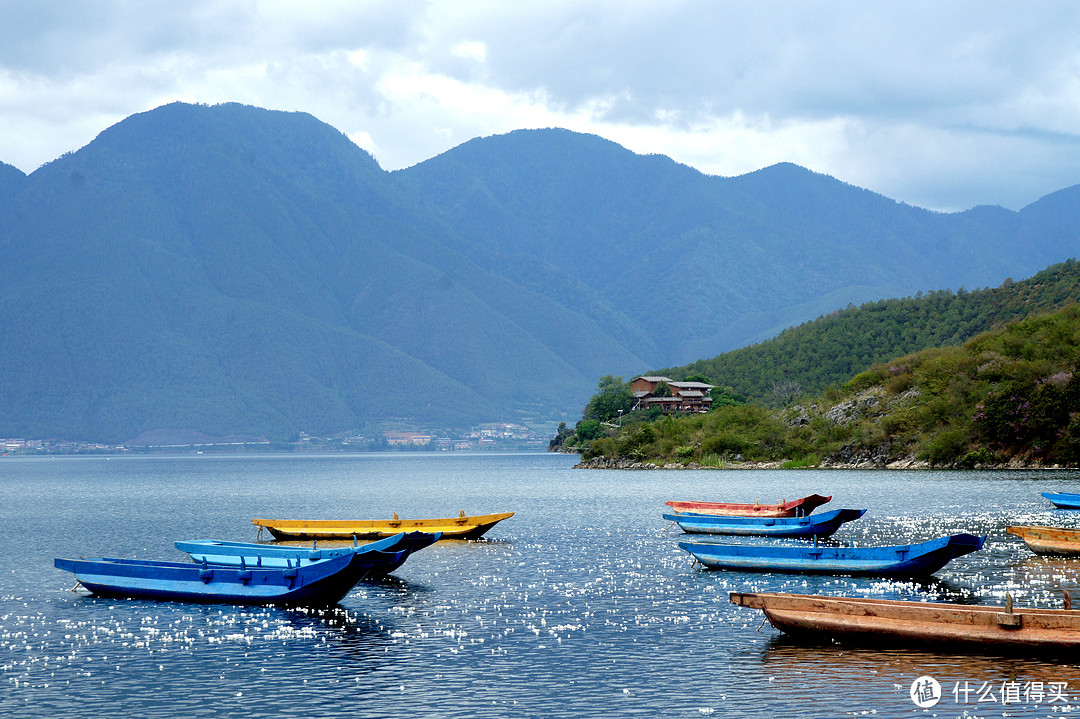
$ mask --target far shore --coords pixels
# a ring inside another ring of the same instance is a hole
[[[653,462],[599,457],[573,465],[578,469],[662,470],[714,470],[801,469],[813,470],[826,469],[839,469],[936,470],[1075,470],[1080,468],[1029,463],[1017,459],[1001,464],[980,464],[970,467],[934,466],[927,462],[910,457],[884,463],[877,463],[867,460],[848,462],[827,462],[813,466],[796,465],[788,460],[761,462],[734,461],[724,462],[717,466],[711,465],[701,465],[695,462],[683,463],[670,462],[662,465]]]

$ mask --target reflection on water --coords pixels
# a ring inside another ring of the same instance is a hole
[[[0,681],[0,713],[19,717],[102,716],[122,711],[139,717],[306,717],[313,716],[580,717],[645,716],[801,717],[922,714],[907,694],[914,679],[931,674],[950,692],[957,685],[1064,682],[1080,693],[1080,669],[1070,662],[793,642],[761,622],[761,613],[729,604],[729,591],[780,591],[970,603],[1001,603],[1009,592],[1019,605],[1062,606],[1062,588],[1076,587],[1078,561],[1036,557],[1003,527],[1020,523],[1080,526],[1080,514],[1048,509],[1038,491],[1068,488],[1066,473],[860,472],[586,472],[572,469],[573,456],[385,456],[83,459],[0,462]],[[442,541],[416,553],[390,577],[360,584],[333,610],[304,610],[81,598],[68,591],[71,577],[52,568],[52,557],[75,554],[180,559],[171,542],[199,537],[252,541],[251,516],[338,516],[354,507],[356,518],[385,516],[404,507],[414,516],[448,516],[462,506],[472,512],[517,511],[481,541]],[[866,517],[845,526],[833,541],[863,546],[917,542],[960,531],[989,537],[983,550],[958,559],[925,583],[862,578],[700,571],[676,544],[687,535],[665,528],[663,501],[698,497],[743,501],[815,493],[833,494],[835,507],[869,508]],[[949,696],[935,709],[937,716],[1057,716],[1080,710],[1080,694],[1068,703],[962,703]]]
[[[940,684],[940,701],[934,708],[935,716],[1058,716],[1076,711],[1080,705],[1080,667],[1069,663],[1041,661],[1037,657],[1001,656],[923,651],[912,648],[877,648],[799,641],[780,636],[770,639],[760,656],[761,667],[780,688],[817,696],[850,697],[865,696],[870,686],[882,695],[894,697],[897,708],[904,706],[915,678],[931,676]],[[908,702],[906,708],[912,714],[918,709]]]

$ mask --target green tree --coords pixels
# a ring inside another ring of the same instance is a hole
[[[683,380],[685,382],[699,382],[707,384],[712,384],[709,378],[703,374],[697,373],[685,377]]]
[[[575,430],[568,428],[565,422],[560,422],[557,429],[556,435],[550,440],[548,448],[549,451],[557,451],[570,438],[575,434]]]
[[[577,425],[576,430],[577,435],[581,440],[590,441],[607,435],[600,421],[596,419],[581,420]]]
[[[728,386],[715,386],[709,393],[712,399],[711,406],[713,410],[723,407],[730,406],[736,406],[746,404],[746,397],[738,393],[732,388]]]
[[[635,399],[621,376],[605,375],[598,381],[598,391],[589,401],[583,413],[583,419],[589,419],[601,421],[611,421],[632,409]]]

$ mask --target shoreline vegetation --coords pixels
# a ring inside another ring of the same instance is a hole
[[[829,385],[819,396],[791,396],[772,405],[744,401],[727,386],[713,390],[714,407],[706,413],[663,414],[632,409],[635,398],[620,378],[605,376],[576,428],[561,427],[548,449],[581,453],[579,468],[658,469],[844,468],[923,469],[1045,469],[1080,468],[1080,304],[1072,303],[1057,311],[1029,316],[977,335],[958,346],[936,347],[875,364],[840,384]],[[694,379],[717,385],[716,379],[696,375]]]
[[[573,465],[575,469],[665,470],[750,470],[773,469],[844,470],[878,469],[891,470],[907,470],[958,469],[954,466],[943,467],[932,465],[927,461],[909,457],[882,464],[867,460],[844,462],[825,461],[817,465],[804,465],[788,460],[755,462],[739,461],[721,461],[715,465],[708,464],[669,462],[663,465],[626,459],[612,459],[604,457],[596,457]],[[976,464],[962,469],[983,470],[1073,470],[1077,467],[1028,463],[1015,459],[1007,463],[995,464]]]

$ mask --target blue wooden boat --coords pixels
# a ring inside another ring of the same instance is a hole
[[[897,578],[928,576],[939,570],[954,558],[979,550],[986,538],[965,534],[957,534],[916,544],[858,548],[823,546],[736,545],[700,542],[680,542],[678,546],[707,567],[740,571],[753,571],[864,575]]]
[[[1050,492],[1044,492],[1040,495],[1048,499],[1055,507],[1066,509],[1080,509],[1080,493]]]
[[[689,533],[778,537],[829,537],[844,523],[858,519],[865,513],[865,509],[840,509],[810,515],[803,517],[779,518],[724,516],[697,514],[664,514],[663,518],[675,522],[685,532]]]
[[[176,548],[189,554],[195,562],[219,566],[263,568],[282,568],[295,565],[302,566],[349,554],[362,555],[362,561],[368,565],[368,570],[363,579],[373,579],[382,577],[400,567],[411,554],[432,544],[439,540],[441,533],[415,532],[405,532],[375,542],[336,547],[318,547],[316,542],[309,547],[274,544],[233,542],[220,540],[187,540],[174,542]]]
[[[199,563],[107,558],[56,558],[53,563],[57,568],[73,572],[81,585],[97,596],[155,599],[205,603],[301,605],[323,606],[337,604],[363,577],[368,570],[363,555],[350,553],[307,565],[282,568],[223,567]]]

